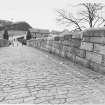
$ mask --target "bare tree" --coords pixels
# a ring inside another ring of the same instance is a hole
[[[6,29],[4,30],[3,39],[7,39],[8,41],[9,37],[8,32]]]
[[[100,3],[81,3],[83,4],[79,4],[80,7],[81,5],[84,9],[79,12],[80,16],[77,17],[77,16],[74,17],[72,13],[70,11],[68,12],[62,9],[56,10],[57,12],[57,22],[59,22],[63,24],[69,25],[73,25],[75,28],[76,31],[77,29],[81,31],[83,28],[86,28],[84,24],[83,26],[83,23],[88,23],[90,28],[95,27],[97,23],[98,26],[103,24],[105,21],[105,20],[101,15],[100,17],[99,12],[105,7]]]
[[[82,30],[80,24],[78,24],[82,21],[81,20],[73,16],[72,13],[69,12],[68,14],[65,10],[62,9],[58,9],[60,10],[56,10],[58,14],[58,15],[56,19],[58,23],[59,22],[62,24],[66,24],[67,26],[70,25],[74,25],[75,29]]]
[[[27,31],[26,40],[30,40],[32,37],[30,31],[29,30]]]
[[[82,19],[83,21],[88,23],[89,25],[89,27],[95,27],[95,25],[99,25],[98,26],[102,24],[103,24],[103,23],[105,20],[102,16],[101,17],[99,12],[101,12],[104,7],[101,3],[83,3],[79,5],[85,8],[80,12],[81,17],[81,21]]]

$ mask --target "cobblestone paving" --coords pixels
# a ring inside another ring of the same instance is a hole
[[[17,47],[12,47],[0,48],[0,103],[15,104],[19,103],[40,104],[82,104],[86,103],[91,104],[89,103],[97,104],[101,104],[105,103],[105,77],[100,74],[94,72],[90,70],[84,69],[84,68],[73,65],[67,65],[63,63],[58,59],[43,52],[36,49],[23,46],[19,46]]]

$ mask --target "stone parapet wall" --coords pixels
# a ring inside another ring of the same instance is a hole
[[[10,43],[8,40],[4,39],[0,39],[0,47],[8,47]]]
[[[57,36],[48,38],[32,39],[28,41],[27,40],[27,45],[33,47],[37,48],[42,49],[51,53],[54,53],[62,57],[66,58],[75,63],[77,63],[84,66],[89,68],[97,72],[99,72],[103,74],[105,73],[105,28],[101,28],[99,29],[92,29],[86,30],[80,33],[80,32],[75,34],[73,33],[69,34],[71,35]]]

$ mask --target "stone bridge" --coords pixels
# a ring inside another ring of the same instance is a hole
[[[91,69],[95,71],[100,73],[105,74],[105,28],[100,28],[98,29],[89,29],[82,32],[77,32],[66,35],[60,36],[60,35],[58,36],[46,38],[39,38],[30,40],[27,42],[28,46],[29,46],[44,50],[49,52],[60,56],[64,58],[66,58],[75,63],[79,64],[83,66]]]
[[[39,43],[34,40],[35,41],[31,41],[27,44],[32,45],[33,45],[34,42],[34,47],[22,46],[19,42],[15,42],[15,46],[4,47],[0,48],[0,103],[3,104],[21,104],[19,103],[28,104],[104,104],[105,102],[105,76],[97,72],[95,72],[90,69],[81,66],[75,63],[73,63],[68,59],[61,58],[61,57],[44,51],[46,48],[44,44],[43,43],[43,47],[39,47]],[[58,50],[52,49],[55,51],[58,53]],[[37,44],[37,48],[33,48],[36,46]],[[65,57],[65,52],[64,54],[62,53]],[[85,47],[83,48],[87,48],[89,47]],[[49,48],[48,45],[47,48]],[[57,40],[60,38],[56,39]]]

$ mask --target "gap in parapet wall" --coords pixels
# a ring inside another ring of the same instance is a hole
[[[105,28],[100,28],[98,29],[89,29],[82,32],[73,33],[67,34],[69,35],[58,36],[47,38],[32,39],[28,41],[27,40],[27,45],[30,46],[35,47],[41,49],[45,50],[43,51],[48,51],[48,52],[56,54],[62,57],[66,58],[75,63],[77,63],[93,70],[100,73],[104,74],[105,72]]]

